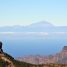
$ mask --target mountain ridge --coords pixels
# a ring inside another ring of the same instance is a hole
[[[34,64],[58,64],[56,63],[61,64],[67,64],[67,46],[64,46],[61,52],[54,54],[56,55],[43,56],[38,55],[32,56],[34,55],[30,56],[22,57],[17,58],[17,60],[29,63]]]
[[[57,31],[62,32],[67,32],[66,28],[67,30],[67,26],[56,26],[50,23],[45,21],[41,21],[41,22],[34,23],[30,25],[26,26],[10,26],[0,27],[0,32],[59,32]]]

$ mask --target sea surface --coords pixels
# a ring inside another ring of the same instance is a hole
[[[67,33],[61,32],[53,32],[49,33],[45,32],[1,32],[0,35],[0,41],[4,42],[3,43],[3,48],[4,52],[6,52],[14,57],[18,57],[32,55],[44,55],[42,56],[47,55],[55,54],[61,51],[63,47],[63,46],[67,46]]]

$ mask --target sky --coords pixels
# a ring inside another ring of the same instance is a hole
[[[27,25],[38,22],[43,21],[47,21],[57,26],[67,26],[67,0],[0,0],[0,26],[7,26],[22,25]]]

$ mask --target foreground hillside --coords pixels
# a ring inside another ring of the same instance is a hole
[[[62,52],[55,56],[55,57],[50,57],[50,59],[48,59],[48,61],[49,63],[35,63],[33,64],[33,63],[29,63],[29,61],[28,62],[25,62],[25,61],[15,60],[12,56],[4,52],[3,52],[3,49],[2,49],[2,43],[0,42],[0,67],[67,67],[67,46],[64,46],[64,48],[63,48]],[[55,61],[59,59],[59,61],[58,62],[54,62]],[[52,59],[54,58],[55,60]],[[38,57],[36,59],[39,60],[37,59]],[[45,62],[47,61],[47,60]],[[31,62],[32,62],[32,61]],[[35,61],[36,62],[36,61]],[[39,61],[38,62],[39,62]],[[41,61],[40,62],[41,62]],[[54,63],[53,62],[54,62]]]
[[[36,64],[38,65],[26,63],[25,62],[21,62],[16,60],[11,56],[5,53],[4,54],[4,57],[10,60],[13,64],[13,66],[9,66],[11,65],[9,63],[4,61],[4,60],[1,59],[2,56],[1,55],[3,55],[3,54],[0,54],[0,66],[1,67],[67,67],[67,64],[38,64],[40,65]]]
[[[0,52],[0,67],[30,67],[32,65],[24,62],[21,62],[16,60],[11,56],[6,53],[2,53],[2,55]]]

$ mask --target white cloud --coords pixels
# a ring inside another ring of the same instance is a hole
[[[59,35],[63,35],[67,32],[54,32],[54,34]]]

